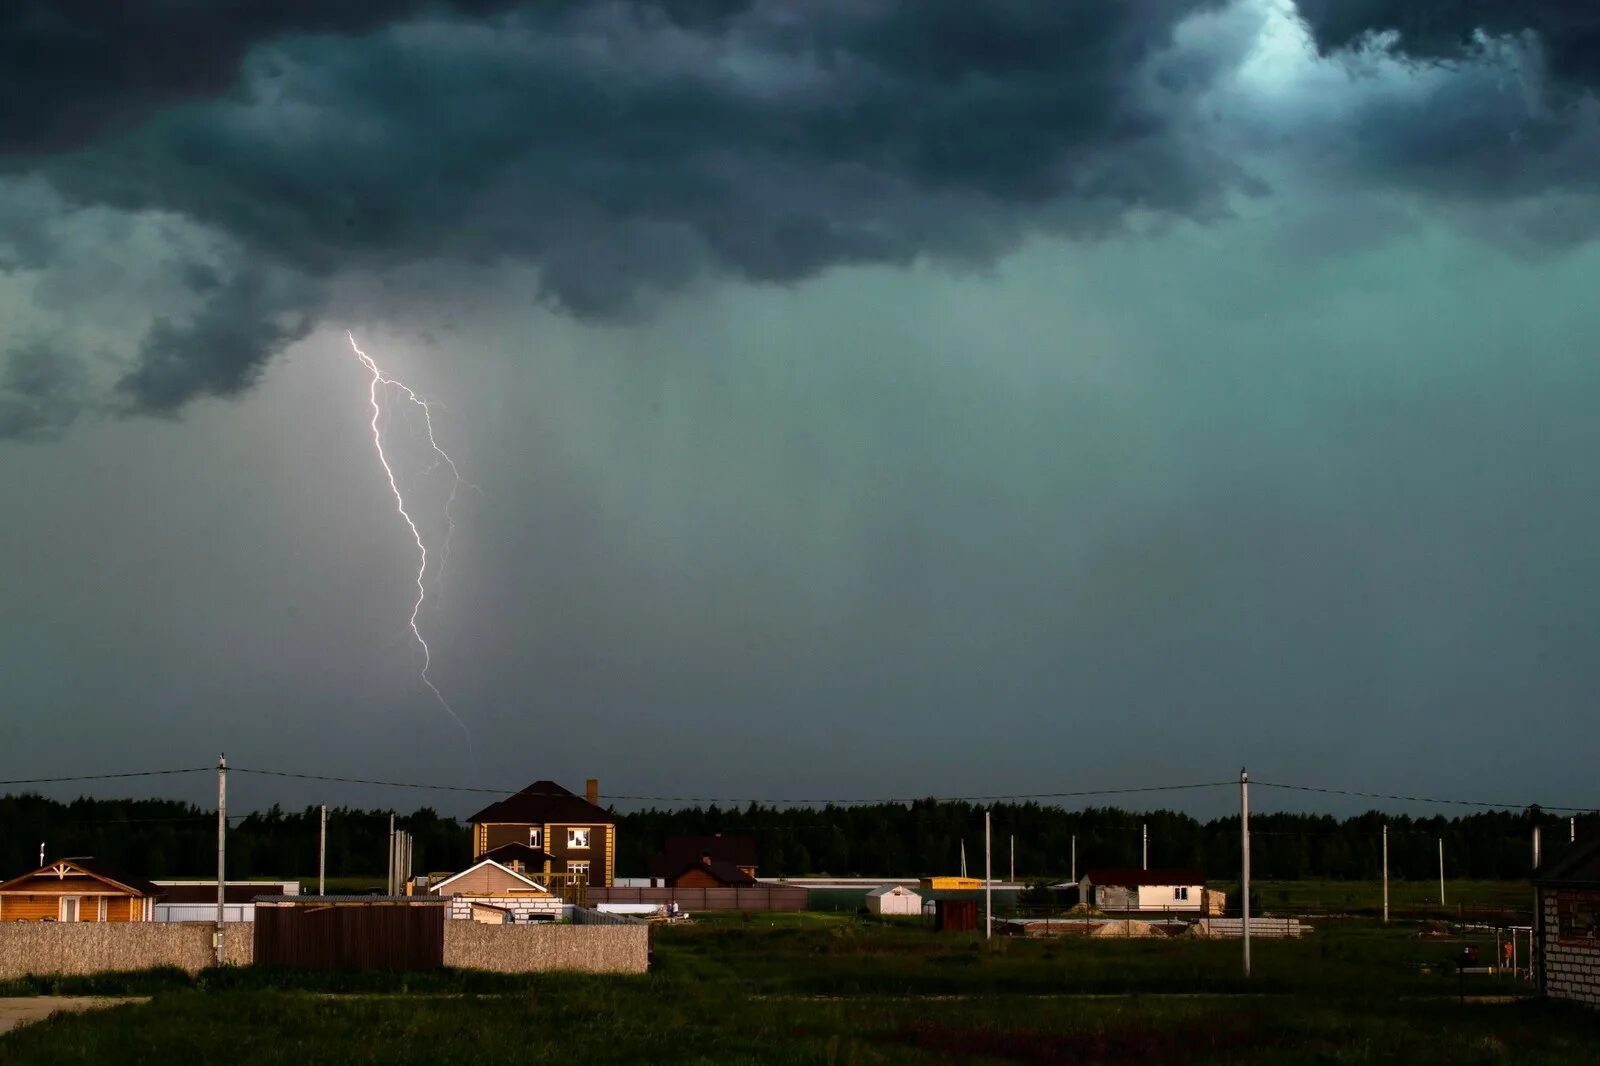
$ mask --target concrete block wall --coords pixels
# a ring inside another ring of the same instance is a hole
[[[1563,943],[1559,940],[1556,895],[1554,891],[1542,891],[1540,904],[1543,911],[1544,926],[1540,954],[1547,996],[1580,1002],[1593,1006],[1600,1006],[1600,946]]]
[[[76,975],[137,970],[173,966],[194,974],[215,964],[214,924],[138,923],[62,923],[0,922],[0,980],[33,975]],[[225,926],[225,962],[231,965],[250,965],[253,955],[253,926],[248,923],[230,923]]]
[[[595,973],[644,974],[649,966],[649,928],[646,924],[612,925],[564,925],[536,924],[492,926],[468,921],[446,921],[444,929],[444,962],[445,966],[513,973],[566,971]]]

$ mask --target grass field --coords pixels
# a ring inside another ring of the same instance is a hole
[[[896,1063],[930,1061],[1160,1063],[1593,1063],[1600,1054],[1600,1030],[1592,1013],[1526,998],[1526,988],[1508,979],[1424,974],[1421,964],[1447,962],[1463,941],[1419,939],[1416,929],[1354,921],[1330,923],[1303,941],[1256,942],[1254,977],[1241,977],[1239,942],[978,939],[837,914],[724,916],[657,931],[653,970],[647,977],[509,976],[446,971],[421,974],[295,974],[248,969],[204,974],[195,982],[178,973],[12,984],[0,992],[153,992],[152,1002],[91,1015],[59,1016],[0,1038],[0,1063],[46,1064],[207,1062],[256,1063],[439,1063],[505,1057],[526,1061],[557,1056],[598,1061]],[[1461,993],[1502,996],[1507,1002],[1458,1002]]]
[[[1445,882],[1445,904],[1441,908],[1439,882],[1391,880],[1389,887],[1391,915],[1469,916],[1479,911],[1510,911],[1531,916],[1533,901],[1531,888],[1526,881],[1454,880]],[[1252,884],[1253,893],[1264,913],[1307,914],[1348,913],[1378,915],[1382,906],[1382,885],[1378,880],[1356,882],[1307,879],[1295,881],[1257,881]],[[1238,882],[1213,882],[1210,886],[1229,894],[1230,902],[1236,899]]]

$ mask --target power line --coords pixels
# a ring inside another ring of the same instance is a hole
[[[1561,807],[1530,804],[1514,804],[1469,800],[1382,793],[1260,781],[1252,779],[1251,784],[1271,788],[1314,793],[1443,805],[1465,806],[1489,809],[1514,811],[1537,805],[1541,811],[1578,814],[1590,812],[1594,808],[1574,807]]]
[[[118,779],[175,775],[214,771],[216,767],[206,767],[99,774],[54,777],[27,779],[0,780],[0,786],[59,783],[82,781]]]
[[[754,804],[827,804],[840,805],[899,804],[930,800],[941,802],[974,802],[1033,799],[1052,799],[1189,790],[1226,786],[1236,783],[1231,781],[1210,782],[1067,791],[957,796],[920,796],[864,798],[811,797],[791,798],[641,795],[602,793],[604,799],[643,802]],[[237,767],[229,767],[231,772],[338,783],[455,792],[543,797],[572,796],[568,791],[532,791],[524,789],[408,782]]]

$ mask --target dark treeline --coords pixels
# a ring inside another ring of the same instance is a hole
[[[639,877],[669,836],[722,833],[755,839],[761,875],[915,876],[956,873],[963,840],[971,874],[983,874],[983,808],[969,803],[927,800],[915,803],[809,808],[750,807],[649,810],[619,815],[617,873]],[[1454,818],[1387,816],[1375,811],[1347,819],[1315,814],[1268,814],[1252,816],[1252,873],[1260,879],[1369,879],[1379,875],[1382,825],[1388,824],[1391,877],[1422,880],[1438,876],[1438,839],[1444,839],[1447,878],[1516,879],[1529,875],[1533,818],[1542,826],[1546,857],[1557,856],[1568,840],[1568,819],[1535,812],[1489,811]],[[215,876],[215,813],[190,804],[161,800],[52,800],[36,795],[0,796],[0,875],[9,876],[36,866],[41,841],[49,858],[92,855],[146,878]],[[1141,826],[1149,826],[1150,866],[1191,866],[1218,880],[1236,877],[1239,858],[1238,816],[1202,821],[1174,811],[1131,812],[1113,808],[1070,810],[1028,803],[993,806],[994,876],[1009,874],[1011,837],[1016,839],[1016,871],[1019,879],[1064,878],[1069,871],[1075,835],[1078,872],[1094,866],[1137,867],[1141,857]],[[227,849],[230,878],[307,878],[317,870],[318,808],[288,811],[275,807],[231,821]],[[382,876],[386,861],[389,811],[329,808],[327,868],[329,877]],[[470,838],[467,826],[427,808],[397,817],[397,825],[413,834],[417,871],[459,870],[469,858]],[[1578,834],[1600,833],[1600,816],[1580,816]]]

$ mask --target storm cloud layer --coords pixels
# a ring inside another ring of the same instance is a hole
[[[1035,233],[1089,240],[1155,221],[1226,217],[1237,197],[1270,193],[1282,165],[1449,200],[1508,203],[1518,213],[1496,224],[1526,246],[1559,247],[1589,239],[1600,224],[1592,198],[1600,135],[1593,94],[1596,16],[1579,3],[1390,3],[1379,0],[1300,0],[1294,9],[1255,0],[1140,0],[1072,3],[858,0],[799,5],[749,0],[521,4],[492,0],[127,5],[29,0],[0,15],[0,262],[23,292],[80,291],[69,315],[33,296],[0,339],[19,361],[0,381],[0,435],[48,436],[86,407],[172,414],[198,395],[230,395],[250,386],[273,355],[314,326],[339,278],[380,278],[421,263],[434,284],[452,286],[452,270],[519,262],[537,270],[532,298],[586,319],[628,319],[707,277],[786,285],[850,264],[990,264]],[[1334,104],[1308,96],[1301,110],[1239,94],[1236,80],[1264,26],[1300,15],[1325,63],[1351,65],[1354,88]],[[71,248],[133,230],[118,271],[74,258]],[[1358,66],[1373,55],[1394,63],[1453,61],[1409,80]],[[64,365],[41,375],[41,351]]]

